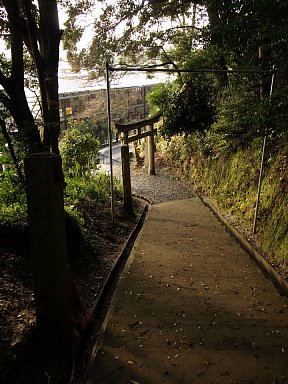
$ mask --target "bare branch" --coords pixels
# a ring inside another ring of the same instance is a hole
[[[43,60],[42,60],[38,46],[38,41],[37,37],[38,33],[38,29],[33,16],[32,11],[32,5],[31,0],[23,0],[25,14],[27,19],[27,25],[23,19],[23,23],[25,23],[27,32],[25,35],[25,43],[36,66],[40,90],[41,94],[42,104],[43,111],[47,113],[48,109],[47,99],[45,91],[44,74],[45,73]]]
[[[7,143],[10,154],[13,161],[18,175],[22,183],[24,184],[24,176],[19,165],[14,149],[12,141],[7,129],[6,123],[4,119],[0,118],[0,122],[1,128],[2,133]]]
[[[9,79],[3,74],[1,70],[0,71],[0,83],[5,90],[6,90],[9,85]]]
[[[182,26],[177,26],[169,28],[165,31],[167,31],[179,29],[194,29],[199,31],[203,31],[203,28],[200,28],[193,25],[186,25]]]

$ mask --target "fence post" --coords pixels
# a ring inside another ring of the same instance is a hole
[[[132,197],[131,187],[130,166],[129,144],[128,143],[128,132],[124,132],[122,133],[121,154],[122,169],[123,191],[123,202],[124,210],[129,213],[133,212]]]
[[[63,347],[69,339],[69,326],[71,315],[71,293],[68,266],[64,207],[63,196],[63,179],[61,157],[50,153],[37,153],[25,158],[25,170],[29,224],[31,253],[33,270],[37,327],[49,335],[55,337]]]
[[[154,141],[153,128],[153,124],[152,124],[148,126],[148,132],[151,132],[149,136],[147,136],[148,152],[148,157],[149,161],[148,166],[148,175],[155,175],[155,169],[154,150]]]

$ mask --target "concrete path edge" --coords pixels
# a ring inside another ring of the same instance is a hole
[[[137,196],[134,197],[146,201],[139,215],[139,217],[135,225],[121,249],[118,256],[107,277],[100,292],[99,293],[93,306],[87,315],[88,316],[87,323],[80,336],[67,354],[64,364],[61,365],[61,371],[55,381],[55,384],[59,384],[66,383],[67,377],[73,377],[74,365],[77,359],[83,351],[82,349],[86,344],[93,333],[95,325],[95,317],[97,312],[103,303],[106,294],[117,272],[118,267],[126,256],[128,260],[129,255],[127,252],[137,239],[137,237],[142,227],[145,220],[145,217],[149,209],[148,200]],[[107,317],[107,313],[103,322],[105,323]],[[88,367],[90,362],[89,361],[87,365]],[[103,329],[103,323],[101,327]]]
[[[252,257],[259,266],[263,272],[269,276],[275,287],[279,291],[281,295],[288,297],[288,283],[266,259],[245,239],[243,237],[221,214],[212,202],[207,198],[203,197],[196,193],[195,193],[205,206],[209,208],[212,212],[222,223],[227,229],[230,233],[245,251]]]

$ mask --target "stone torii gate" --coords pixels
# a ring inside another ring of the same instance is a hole
[[[121,154],[122,170],[123,192],[123,198],[124,210],[127,212],[133,212],[132,201],[131,183],[130,166],[129,143],[147,137],[148,157],[148,169],[147,171],[148,175],[155,175],[154,147],[154,124],[158,122],[162,115],[161,111],[151,117],[140,121],[132,123],[122,124],[118,123],[114,123],[114,127],[118,134],[121,140]]]

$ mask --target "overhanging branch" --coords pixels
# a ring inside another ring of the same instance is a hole
[[[179,29],[194,29],[200,31],[204,30],[202,29],[204,28],[197,27],[193,25],[185,25],[181,26],[177,26],[173,27],[167,29],[166,31],[176,30]]]
[[[111,72],[124,71],[133,72],[131,71],[140,72],[156,72],[179,73],[232,73],[255,74],[263,74],[284,73],[288,73],[288,70],[262,69],[264,70],[254,69],[226,69],[204,68],[178,69],[172,68],[163,68],[163,64],[154,65],[150,66],[123,66],[121,65],[117,66],[117,64],[113,66],[108,64],[108,68]],[[172,63],[164,63],[167,65]]]

